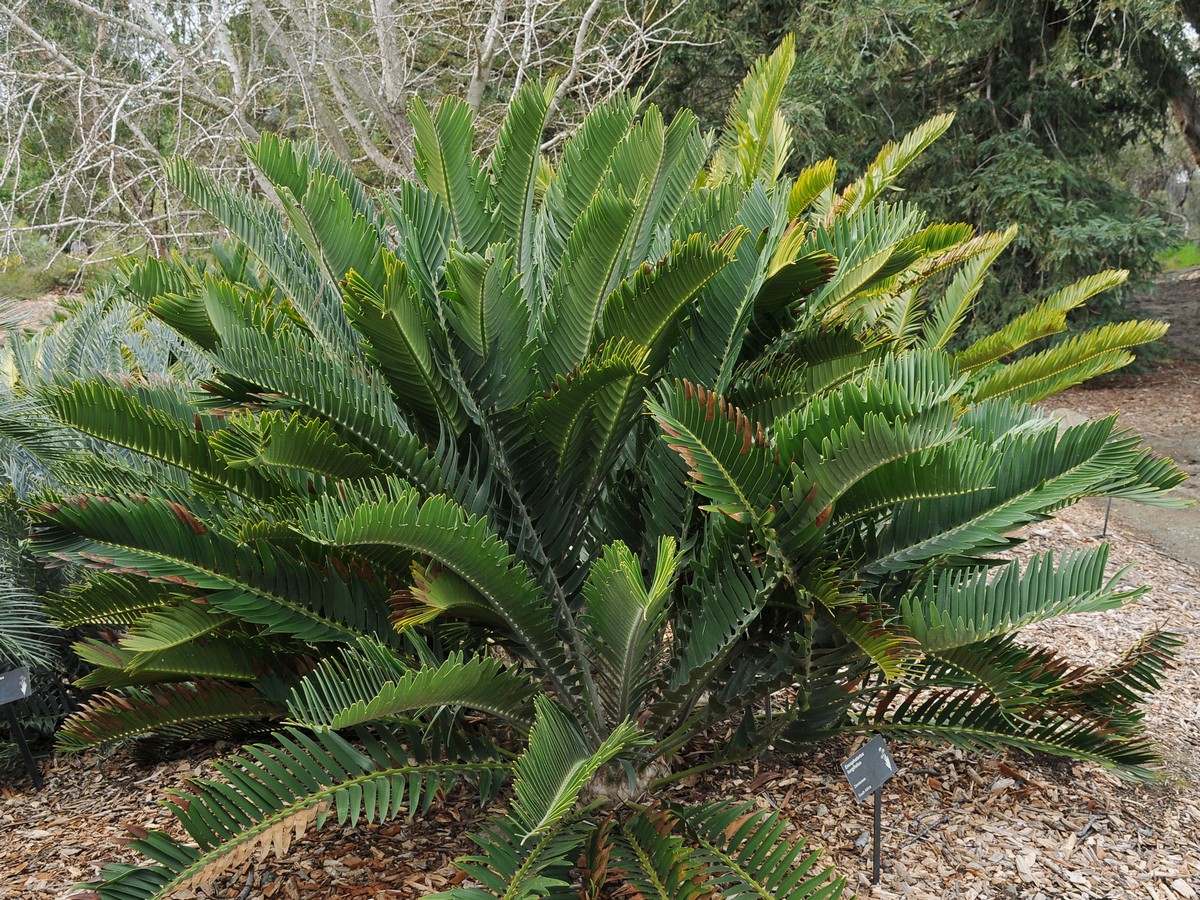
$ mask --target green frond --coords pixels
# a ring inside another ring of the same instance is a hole
[[[928,309],[922,333],[922,345],[938,349],[944,348],[957,334],[965,320],[977,295],[982,288],[990,267],[1015,238],[1018,232],[1015,225],[1003,232],[985,234],[961,248],[956,255],[960,257],[970,248],[972,253],[938,299]]]
[[[628,721],[618,726],[600,746],[593,751],[569,716],[543,694],[536,698],[536,721],[527,746],[515,765],[514,794],[510,813],[494,820],[473,838],[482,853],[459,860],[456,864],[484,888],[460,888],[432,896],[444,900],[478,900],[489,897],[501,897],[505,900],[523,900],[553,895],[569,887],[570,871],[585,834],[572,815],[584,788],[603,767],[639,741],[638,730]]]
[[[1151,692],[1161,689],[1162,675],[1171,668],[1178,649],[1186,643],[1179,634],[1154,629],[1145,634],[1113,663],[1097,669],[1088,668],[1078,677],[1069,681],[1053,697],[1045,698],[1048,703],[1079,703],[1099,718],[1118,722],[1129,727],[1137,727],[1143,717],[1141,705]]]
[[[530,395],[535,376],[535,345],[528,339],[530,310],[522,293],[520,273],[506,243],[488,246],[484,254],[467,254],[452,250],[446,268],[448,287],[442,307],[447,321],[463,349],[456,353],[459,371],[464,380],[469,404],[481,411],[504,410],[514,407]]]
[[[594,332],[600,317],[604,299],[619,280],[624,262],[622,254],[635,215],[635,204],[623,195],[602,190],[597,192],[575,221],[566,240],[562,261],[554,276],[547,308],[546,336],[543,345],[543,371],[548,374],[566,375],[583,362],[594,344]]]
[[[525,650],[561,688],[574,684],[575,676],[558,636],[555,613],[524,566],[516,561],[505,544],[489,531],[486,521],[470,515],[446,497],[436,496],[421,502],[417,492],[390,479],[386,487],[360,492],[347,490],[345,499],[325,497],[300,512],[298,531],[315,542],[353,550],[391,562],[397,552],[423,554],[451,570],[481,594]]]
[[[346,312],[352,324],[366,339],[364,350],[368,358],[378,366],[391,385],[396,402],[416,412],[429,433],[435,433],[443,420],[459,434],[465,425],[465,418],[457,398],[436,366],[431,338],[433,316],[410,282],[407,266],[385,251],[383,257],[385,275],[381,285],[376,287],[353,271],[347,276],[344,284]]]
[[[738,648],[745,646],[743,639],[764,608],[777,580],[741,554],[727,549],[715,555],[714,560],[697,572],[688,592],[688,600],[672,624],[674,642],[661,696],[652,706],[651,720],[672,731],[655,748],[665,756],[681,747],[707,722],[707,711],[697,708],[704,693],[718,673],[722,671]]]
[[[485,203],[487,184],[486,178],[473,154],[475,131],[472,112],[464,101],[448,97],[442,100],[435,114],[431,114],[421,99],[415,95],[409,109],[409,117],[414,131],[415,166],[425,186],[439,198],[449,213],[454,233],[463,249],[469,252],[481,252],[493,238],[493,227]]]
[[[274,208],[243,191],[220,183],[194,165],[175,157],[166,163],[168,179],[194,203],[215,217],[254,253],[322,344],[334,351],[353,357],[355,344],[351,330],[343,314],[335,283],[323,276],[300,238],[285,227],[281,216]]]
[[[0,583],[0,666],[7,670],[15,667],[53,668],[59,655],[56,645],[58,636],[47,620],[38,597],[33,589],[5,578],[6,583]]]
[[[176,255],[170,258],[162,259],[150,256],[130,264],[126,277],[126,283],[130,293],[134,295],[143,307],[149,308],[151,301],[162,295],[190,295],[199,287],[200,275]]]
[[[295,230],[308,245],[312,257],[323,262],[328,280],[337,285],[352,269],[366,282],[381,289],[385,275],[382,257],[382,235],[375,223],[356,210],[345,190],[333,176],[314,171],[309,177],[307,188],[302,198],[292,196],[290,191],[278,193]]]
[[[730,262],[745,232],[736,229],[714,245],[698,234],[675,244],[667,256],[654,265],[648,263],[641,266],[630,280],[622,282],[605,303],[600,331],[606,341],[625,340],[648,348],[647,368],[655,372],[667,358],[676,323],[695,295],[709,280]]]
[[[709,180],[717,183],[731,178],[746,187],[762,176],[771,185],[778,180],[790,154],[792,144],[789,126],[779,112],[779,104],[796,59],[795,35],[787,34],[773,53],[757,60],[739,87],[731,104],[718,148],[710,165]]]
[[[399,739],[386,733],[357,732],[355,739],[362,750],[332,731],[312,736],[293,728],[273,735],[279,747],[261,743],[244,747],[241,755],[216,764],[223,781],[194,779],[192,792],[175,792],[169,807],[195,844],[182,844],[161,832],[140,833],[130,846],[157,862],[148,867],[110,866],[102,873],[104,880],[83,886],[107,900],[155,900],[207,885],[228,868],[266,851],[282,856],[297,837],[330,821],[344,825],[388,821],[407,809],[409,815],[425,810],[438,790],[448,790],[461,775],[487,783],[506,770],[508,765],[487,760],[414,760]]]
[[[359,579],[344,579],[332,568],[324,574],[264,542],[247,545],[222,532],[179,503],[152,498],[116,498],[79,496],[45,503],[32,510],[35,518],[34,543],[42,554],[121,575],[133,574],[203,592],[210,606],[263,627],[269,633],[288,634],[308,642],[352,640],[359,634],[387,633],[386,611],[375,587]]]
[[[903,244],[923,222],[923,214],[914,207],[901,204],[893,206],[877,203],[856,210],[851,214],[841,215],[815,229],[805,246],[806,252],[825,251],[837,260],[837,270],[805,307],[805,316],[816,321],[837,324],[855,317],[854,301],[875,286],[895,276],[920,259],[921,250]]]
[[[918,650],[916,643],[907,633],[903,623],[892,622],[889,610],[862,597],[858,603],[851,603],[851,597],[841,597],[838,605],[819,604],[840,631],[867,656],[888,681],[902,680]]]
[[[895,179],[935,141],[948,130],[954,119],[953,114],[944,114],[933,117],[920,125],[904,137],[898,144],[889,142],[880,151],[875,160],[859,179],[845,189],[835,206],[835,211],[841,214],[853,213],[875,200],[883,191],[894,183]]]
[[[627,720],[617,725],[598,748],[592,749],[577,726],[560,707],[544,695],[535,697],[536,719],[526,750],[516,762],[511,817],[521,827],[521,843],[552,833],[560,827],[564,819],[574,808],[582,791],[600,769],[641,740],[639,731],[633,723]]]
[[[120,687],[153,684],[157,682],[211,679],[252,683],[272,667],[277,655],[266,651],[262,642],[242,636],[208,638],[203,645],[183,644],[158,651],[142,653],[131,651],[98,639],[89,639],[77,642],[71,647],[76,655],[95,668],[75,682],[77,688]]]
[[[835,877],[832,867],[819,868],[820,851],[808,852],[805,840],[794,841],[789,837],[790,823],[774,810],[757,810],[752,803],[733,803],[719,801],[692,808],[671,806],[671,812],[679,818],[686,836],[698,845],[697,854],[706,868],[707,883],[715,896],[729,900],[754,897],[784,900],[836,900],[845,890],[845,878]]]
[[[408,429],[380,372],[355,363],[353,359],[338,359],[325,353],[314,340],[294,331],[270,333],[245,328],[229,336],[216,352],[221,373],[210,382],[212,389],[234,400],[269,401],[297,408],[328,422],[342,439],[383,464],[389,464],[405,478],[430,494],[443,489],[437,464],[425,444]]]
[[[479,853],[456,860],[456,866],[483,887],[455,888],[451,890],[428,895],[428,900],[487,900],[492,897],[507,900],[534,900],[538,898],[569,896],[576,857],[587,836],[586,824],[571,822],[533,841],[522,841],[519,826],[512,819],[503,818],[487,824],[470,837],[480,849]]]
[[[594,675],[608,719],[615,722],[634,717],[641,709],[659,660],[654,649],[660,641],[681,559],[673,538],[661,538],[658,543],[652,581],[648,589],[643,580],[641,564],[626,545],[620,542],[609,544],[592,566],[583,590],[586,609],[582,617],[583,636],[595,665]]]
[[[674,832],[677,822],[669,812],[659,809],[649,809],[636,813],[623,822],[609,841],[607,866],[611,874],[609,880],[614,888],[637,891],[637,896],[649,900],[707,900],[712,897],[711,888],[705,881],[705,864],[689,848],[682,837]]]
[[[787,209],[788,220],[794,220],[802,214],[822,196],[830,192],[836,179],[837,160],[831,157],[806,167],[798,174],[788,194]]]
[[[452,242],[453,230],[450,214],[436,194],[417,183],[404,180],[396,193],[384,200],[387,213],[396,234],[395,254],[406,264],[408,278],[421,305],[427,309],[436,309],[441,283],[441,273]]]
[[[975,752],[1009,747],[1032,752],[1043,752],[1099,764],[1122,776],[1144,781],[1153,776],[1147,767],[1158,759],[1151,740],[1072,709],[1070,705],[1040,711],[1036,717],[1025,711],[1020,717],[1012,716],[986,688],[946,688],[934,687],[884,692],[847,725],[845,731],[876,732],[943,742]]]
[[[65,721],[56,738],[56,747],[61,752],[73,753],[115,742],[150,735],[173,740],[185,740],[199,732],[211,734],[219,728],[225,735],[256,728],[282,716],[282,708],[266,699],[253,689],[221,681],[198,681],[154,685],[148,688],[128,688],[120,692],[109,692],[91,698]]]
[[[552,383],[549,390],[529,404],[529,416],[537,423],[538,433],[553,448],[560,473],[571,462],[578,462],[580,454],[593,449],[592,443],[602,424],[598,419],[602,409],[603,396],[614,383],[646,377],[645,364],[646,350],[640,346],[617,340],[605,344],[577,370]]]
[[[228,626],[235,621],[233,616],[210,610],[203,601],[186,600],[175,605],[148,612],[130,626],[119,642],[122,649],[141,654],[154,653],[196,641]]]
[[[777,461],[760,425],[751,422],[742,412],[714,393],[685,381],[663,388],[658,402],[648,401],[647,405],[664,433],[663,439],[687,462],[693,489],[711,502],[711,509],[721,512],[737,521],[751,523],[761,538],[773,544],[770,530],[771,510],[786,471]]]
[[[1134,360],[1129,348],[1158,340],[1166,333],[1168,326],[1165,322],[1145,320],[1107,324],[1071,337],[1055,346],[991,370],[985,370],[973,391],[973,398],[976,402],[995,397],[1008,397],[1032,403],[1045,399],[1084,381],[1116,370]]]
[[[1091,550],[1065,554],[1055,565],[1053,552],[1035,555],[1022,567],[1018,561],[1010,561],[997,572],[994,566],[948,569],[931,578],[901,600],[898,607],[902,622],[925,651],[934,652],[971,644],[1009,633],[1031,623],[1071,613],[1097,611],[1119,607],[1144,594],[1145,588],[1122,590],[1117,587],[1126,570],[1107,578],[1108,545],[1102,544]]]
[[[1093,296],[1122,284],[1128,279],[1128,272],[1121,270],[1109,270],[1080,280],[1056,292],[1031,309],[1011,320],[998,330],[980,339],[956,354],[955,358],[964,371],[971,371],[985,367],[1037,340],[1066,330],[1067,313],[1083,304]]]
[[[367,478],[383,474],[372,458],[354,449],[343,441],[328,422],[298,414],[275,411],[257,414],[247,411],[237,411],[230,415],[225,428],[209,439],[213,450],[231,469],[250,468],[295,469],[337,479]]]
[[[711,384],[721,390],[729,383],[742,354],[747,335],[747,325],[752,322],[761,285],[769,264],[770,255],[767,251],[783,223],[777,204],[773,204],[762,184],[756,184],[746,193],[727,185],[695,197],[680,215],[681,230],[703,234],[715,243],[737,228],[764,237],[759,241],[742,241],[734,252],[731,262],[713,277],[699,292],[678,346],[673,350],[667,372],[685,375],[698,383]]]
[[[838,259],[823,248],[804,252],[772,268],[763,282],[753,302],[757,327],[767,332],[771,330],[770,326],[786,323],[800,301],[829,282],[836,275],[838,268]]]
[[[542,136],[554,90],[553,84],[541,85],[527,81],[518,91],[508,107],[489,162],[492,175],[494,206],[492,213],[494,234],[511,243],[521,273],[530,275],[532,267],[534,214],[533,208]]]
[[[184,417],[173,393],[148,387],[136,391],[113,382],[79,382],[49,390],[46,396],[63,422],[83,433],[172,465],[196,477],[250,499],[267,499],[291,492],[292,487],[275,473],[230,469],[213,449],[207,437],[205,418],[188,408]],[[207,426],[215,431],[215,421],[208,419]],[[162,407],[174,408],[168,413]]]
[[[958,437],[951,409],[945,408],[936,414],[929,414],[910,421],[891,419],[882,414],[867,414],[861,423],[851,420],[841,427],[836,426],[823,437],[819,445],[779,429],[777,448],[782,457],[794,459],[799,468],[795,478],[799,483],[816,486],[816,492],[807,508],[799,517],[789,516],[779,526],[781,531],[798,532],[803,530],[863,480],[896,465],[900,472],[905,468],[904,461],[915,457],[939,467],[950,476],[944,491],[957,495],[974,491],[979,483],[977,475],[987,474],[988,462],[966,452],[950,452],[946,445]],[[851,500],[859,506],[869,498],[865,489]]]
[[[594,200],[610,168],[616,148],[629,132],[641,102],[640,98],[621,92],[609,96],[591,109],[585,119],[564,144],[555,176],[546,193],[544,207],[551,219],[551,229],[557,236],[560,243],[565,241],[567,228],[572,228],[584,211]]]
[[[144,613],[188,598],[191,594],[181,591],[172,591],[165,585],[155,583],[143,578],[97,572],[80,581],[71,583],[62,590],[44,597],[45,609],[52,622],[62,628],[70,629],[85,625],[129,625],[139,620]]]
[[[697,117],[688,110],[680,110],[665,129],[661,111],[652,104],[646,110],[640,121],[626,133],[614,152],[602,186],[609,190],[636,199],[638,210],[627,253],[625,271],[629,272],[647,258],[660,224],[672,221],[687,197],[694,189],[710,150],[709,140],[700,132]]]
[[[1112,435],[1113,420],[1109,419],[1068,428],[1061,433],[1053,424],[1035,431],[1015,430],[1005,435],[988,451],[997,466],[989,489],[953,497],[923,500],[901,505],[881,533],[866,570],[878,573],[914,568],[933,558],[987,554],[1011,545],[1006,533],[1087,496],[1101,495],[1126,483],[1138,460],[1135,441]]]
[[[327,658],[293,690],[288,704],[289,716],[297,723],[311,728],[341,730],[418,710],[443,706],[465,707],[490,713],[513,724],[521,731],[532,726],[532,699],[538,686],[517,668],[504,666],[498,660],[484,656],[465,659],[461,653],[453,653],[437,666],[403,670],[399,665],[381,666],[363,653],[348,648],[338,657]]]

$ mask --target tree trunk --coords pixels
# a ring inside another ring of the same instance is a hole
[[[1162,37],[1147,28],[1135,38],[1131,49],[1134,62],[1148,77],[1157,79],[1159,87],[1167,99],[1172,117],[1196,163],[1200,167],[1200,98],[1182,63],[1165,43]],[[1200,0],[1185,0],[1181,5],[1185,16],[1193,25],[1200,22]]]

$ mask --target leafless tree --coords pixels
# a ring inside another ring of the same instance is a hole
[[[102,252],[130,251],[142,245],[154,252],[202,233],[208,226],[178,206],[162,175],[162,157],[181,153],[228,178],[251,179],[240,144],[267,129],[310,140],[345,159],[369,180],[387,181],[411,167],[411,135],[405,112],[412,96],[459,92],[476,111],[484,128],[494,127],[497,111],[523,81],[556,77],[555,126],[564,130],[598,99],[628,85],[655,62],[663,47],[681,38],[672,25],[681,0],[178,0],[0,0],[0,257],[13,254],[23,236],[42,234],[57,247],[81,238]]]

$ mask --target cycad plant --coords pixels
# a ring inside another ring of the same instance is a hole
[[[143,378],[66,380],[31,390],[32,401],[80,440],[119,446],[120,455],[66,454],[56,494],[34,505],[38,552],[96,573],[52,604],[59,622],[107,624],[114,636],[80,648],[97,665],[88,682],[111,688],[67,725],[61,743],[72,748],[148,733],[277,729],[171,802],[193,844],[151,833],[135,843],[155,864],[110,868],[93,890],[108,898],[164,897],[325,820],[374,821],[423,808],[464,776],[489,800],[511,778],[505,807],[479,835],[456,898],[604,895],[620,883],[649,896],[833,897],[842,889],[773,815],[726,803],[688,809],[656,800],[662,784],[764,747],[799,748],[835,732],[894,732],[976,746],[1052,751],[1143,776],[1154,754],[1140,731],[1137,703],[1167,662],[1174,638],[1150,633],[1111,668],[1078,667],[1012,638],[1020,626],[1058,614],[1116,607],[1137,595],[1105,573],[1105,549],[1010,562],[1013,530],[1089,495],[1160,501],[1181,475],[1107,420],[1065,428],[1030,403],[1129,361],[1128,347],[1160,336],[1158,323],[1110,325],[1030,353],[1019,350],[1064,330],[1067,313],[1123,276],[1106,272],[1050,297],[981,342],[952,349],[988,269],[1013,235],[927,222],[918,209],[881,199],[895,178],[950,122],[931,120],[840,191],[831,159],[784,178],[790,139],[776,105],[795,56],[788,41],[748,75],[719,141],[703,135],[687,111],[667,123],[656,108],[622,95],[596,108],[550,160],[540,150],[552,89],[528,85],[517,94],[491,153],[477,155],[470,111],[458,100],[412,105],[418,179],[373,197],[335,160],[267,136],[248,151],[276,194],[268,201],[216,182],[182,160],[169,166],[175,185],[225,224],[246,251],[241,269],[147,260],[128,271],[128,293],[208,361],[195,382]],[[731,721],[736,727],[722,755],[680,762],[694,738]]]

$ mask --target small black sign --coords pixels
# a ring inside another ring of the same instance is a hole
[[[858,801],[864,800],[876,791],[897,772],[896,766],[882,736],[876,736],[858,751],[842,763],[844,773]]]
[[[19,668],[0,675],[0,705],[8,704],[29,697],[31,693],[31,682],[28,668]]]

